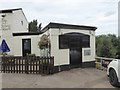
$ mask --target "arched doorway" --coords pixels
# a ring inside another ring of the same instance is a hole
[[[67,33],[59,36],[59,48],[62,49],[69,49],[70,50],[69,54],[70,60],[69,60],[71,68],[74,67],[72,68],[77,67],[82,67],[82,48],[85,47],[90,47],[90,37],[91,36],[80,33],[73,32],[71,33]]]

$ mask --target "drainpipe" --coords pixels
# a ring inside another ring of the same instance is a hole
[[[63,34],[61,30],[61,28],[59,28],[59,35],[62,35]]]
[[[60,27],[59,30],[59,35],[63,34],[62,33]],[[58,67],[60,73],[61,70],[60,63]]]

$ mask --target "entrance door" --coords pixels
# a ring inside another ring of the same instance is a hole
[[[70,66],[73,67],[79,67],[77,66],[81,67],[80,66],[82,67],[82,48],[84,47],[88,47],[89,49],[90,45],[90,37],[91,36],[87,35],[81,33],[71,32],[72,33],[63,34],[65,35],[60,35],[59,40],[59,48],[62,49],[70,49],[69,56],[70,58],[69,63],[70,61]]]
[[[23,39],[22,42],[22,47],[23,57],[29,54],[31,54],[31,39]]]
[[[75,67],[80,67],[82,64],[82,41],[80,40],[82,40],[80,36],[78,35],[72,35],[69,39],[70,53],[70,66],[74,68]]]
[[[81,67],[82,65],[82,49],[80,48],[70,48],[70,66],[73,67]]]

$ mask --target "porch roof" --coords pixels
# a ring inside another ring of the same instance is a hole
[[[24,32],[20,33],[13,33],[13,36],[22,36],[35,35],[39,35],[43,33],[41,32]]]

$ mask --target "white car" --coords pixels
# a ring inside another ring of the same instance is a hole
[[[120,87],[120,60],[119,59],[115,59],[113,60],[112,60],[108,66],[107,71],[107,75],[109,76],[109,80],[111,84],[112,85],[116,87]]]

